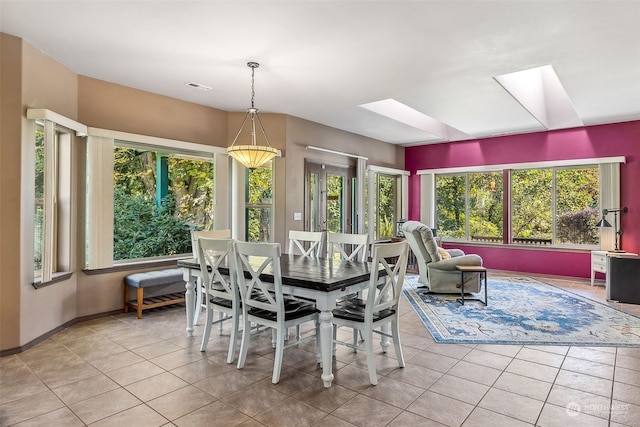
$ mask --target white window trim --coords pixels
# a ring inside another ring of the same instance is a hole
[[[474,166],[443,168],[418,170],[416,175],[437,174],[449,174],[473,172],[488,172],[506,169],[535,169],[559,167],[591,165],[597,165],[611,163],[626,163],[626,159],[623,155],[618,157],[592,158],[580,159],[560,160],[536,162],[529,162]]]
[[[86,252],[85,268],[90,271],[113,267],[115,265],[135,264],[149,262],[149,259],[113,261],[113,202],[105,205],[104,200],[113,200],[113,148],[115,144],[122,145],[122,142],[152,150],[192,153],[211,157],[215,163],[215,182],[222,183],[229,181],[229,157],[225,148],[131,133],[98,128],[88,127],[87,156],[87,195]],[[230,211],[227,203],[215,203],[216,199],[229,200],[229,186],[215,186],[214,191],[214,215],[217,229],[230,228]],[[177,258],[174,256],[153,258],[154,261]]]
[[[408,215],[408,198],[409,190],[408,179],[410,172],[405,170],[385,167],[372,165],[367,165],[368,187],[368,198],[367,202],[369,207],[368,212],[368,232],[370,241],[374,243],[375,232],[374,223],[375,225],[374,209],[371,207],[375,206],[375,175],[378,173],[397,176],[401,178],[401,188],[398,190],[401,197],[399,213],[399,219],[406,219]]]
[[[600,187],[599,191],[600,197],[600,210],[620,207],[620,163],[612,163],[610,164],[602,164],[599,166],[600,178]],[[600,228],[600,250],[613,250],[615,246],[615,239],[616,235],[613,227]]]
[[[607,207],[618,207],[620,203],[620,170],[619,165],[626,162],[626,156],[617,156],[615,157],[591,158],[535,162],[529,162],[461,167],[430,169],[418,170],[416,174],[420,176],[420,221],[430,226],[435,224],[436,209],[435,202],[435,175],[440,174],[457,174],[479,172],[492,172],[507,169],[529,169],[558,168],[575,166],[598,165],[600,170],[600,210]],[[607,250],[614,248],[615,234],[606,229],[601,230],[600,249]],[[553,248],[560,248],[565,245],[554,245]]]
[[[110,138],[114,140],[128,141],[143,144],[150,149],[155,148],[170,148],[174,151],[178,151],[183,150],[191,152],[218,154],[228,155],[226,149],[222,147],[212,146],[183,141],[150,136],[91,127],[88,127],[88,133],[90,136]]]
[[[27,119],[37,119],[50,121],[68,129],[75,131],[77,136],[87,136],[87,126],[47,109],[27,109]]]
[[[74,163],[73,154],[73,132],[78,136],[86,136],[87,126],[47,109],[27,109],[26,118],[33,121],[34,127],[29,126],[30,134],[34,135],[36,121],[42,121],[45,141],[44,146],[45,154],[43,208],[44,212],[42,230],[42,267],[39,271],[39,277],[34,270],[34,284],[37,280],[41,284],[50,283],[62,271],[54,271],[59,269],[68,271],[72,271],[72,253],[74,245],[71,239],[71,224],[72,220],[71,203],[75,192],[72,182],[73,167]],[[56,134],[58,134],[58,140],[56,145]],[[33,239],[33,228],[30,234]]]

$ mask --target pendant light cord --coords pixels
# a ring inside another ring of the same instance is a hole
[[[259,63],[255,62],[248,62],[246,65],[252,69],[252,74],[251,95],[251,108],[254,109],[255,85],[255,79],[254,75],[255,73],[255,69],[259,67]]]

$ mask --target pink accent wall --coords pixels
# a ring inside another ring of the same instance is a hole
[[[629,252],[640,253],[640,121],[627,122],[561,130],[481,139],[442,144],[432,144],[405,148],[405,167],[411,174],[409,178],[409,219],[420,220],[420,177],[415,173],[419,170],[427,169],[574,159],[625,156],[627,162],[621,165],[621,206],[628,206],[629,213],[618,216],[624,233],[621,242],[622,248]],[[480,254],[488,268],[524,272],[539,273],[578,277],[590,277],[590,253],[543,249],[523,249],[500,246],[455,245],[466,252]]]

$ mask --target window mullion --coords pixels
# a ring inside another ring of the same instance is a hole
[[[512,241],[512,209],[511,197],[512,191],[511,169],[504,169],[503,172],[503,244],[510,244]]]
[[[552,245],[558,244],[556,239],[557,233],[557,219],[558,221],[557,212],[557,168],[553,168],[552,179],[552,208],[551,206],[552,214]]]
[[[469,179],[469,173],[465,173],[465,231],[465,238],[467,241],[471,241],[470,230],[470,215],[471,211],[470,206],[470,202]]]

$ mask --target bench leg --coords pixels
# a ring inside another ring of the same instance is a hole
[[[128,303],[130,296],[129,291],[129,287],[126,283],[124,286],[124,313],[128,313],[129,309]]]
[[[137,317],[139,320],[142,316],[143,302],[143,288],[138,288],[137,291]]]

